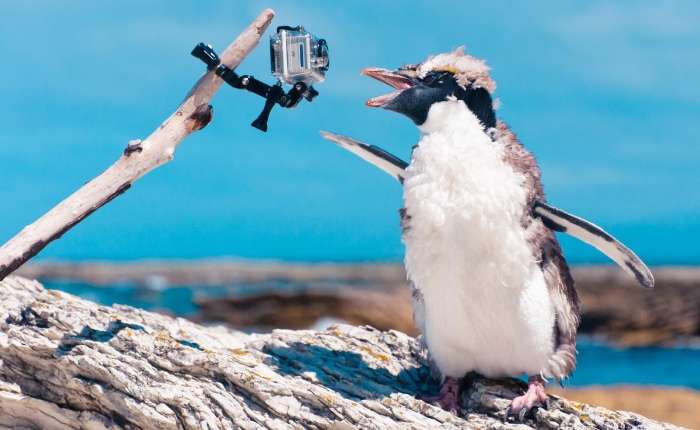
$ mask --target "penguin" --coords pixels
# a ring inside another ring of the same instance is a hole
[[[443,378],[437,396],[425,399],[457,414],[462,379],[472,371],[491,378],[528,375],[527,392],[513,399],[505,415],[516,414],[521,421],[534,407],[549,407],[550,400],[544,389],[547,377],[561,383],[576,367],[576,332],[580,321],[579,302],[571,273],[554,231],[569,233],[605,252],[647,288],[653,287],[653,275],[634,253],[602,229],[582,219],[547,204],[536,162],[505,123],[496,117],[492,95],[496,86],[484,61],[466,54],[463,47],[454,51],[429,57],[426,61],[394,70],[367,68],[361,72],[395,88],[396,92],[367,100],[367,105],[399,113],[411,119],[423,134],[408,164],[377,147],[324,131],[325,136],[390,174],[403,185],[404,206],[400,210],[406,272],[412,292],[415,322],[431,360]]]

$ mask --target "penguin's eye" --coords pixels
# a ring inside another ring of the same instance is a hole
[[[423,83],[426,85],[439,85],[443,83],[441,79],[443,74],[435,72],[429,72],[423,79]]]
[[[423,83],[426,85],[429,85],[433,83],[437,77],[437,73],[433,72],[429,72],[423,79]]]

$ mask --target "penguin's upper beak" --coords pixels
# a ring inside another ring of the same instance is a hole
[[[383,107],[405,90],[416,86],[417,84],[416,80],[410,75],[411,71],[405,71],[401,70],[397,71],[392,71],[380,68],[366,68],[361,71],[361,74],[369,76],[391,86],[398,91],[385,95],[373,98],[367,101],[365,105],[372,107]]]

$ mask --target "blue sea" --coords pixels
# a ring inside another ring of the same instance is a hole
[[[666,386],[680,386],[700,390],[700,348],[673,348],[651,347],[616,348],[599,341],[581,336],[577,347],[579,352],[577,369],[565,386],[577,387],[591,385],[636,384]],[[109,306],[115,303],[124,304],[149,310],[167,309],[180,316],[196,313],[197,309],[194,299],[198,297],[226,296],[227,289],[214,287],[141,288],[131,285],[125,285],[108,288],[76,283],[58,283],[44,282],[46,288],[58,289]]]

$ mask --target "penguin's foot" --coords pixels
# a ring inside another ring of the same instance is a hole
[[[422,398],[425,402],[439,406],[443,409],[456,415],[458,414],[460,408],[458,404],[460,393],[461,378],[446,377],[441,387],[437,396],[431,397],[426,397]]]
[[[506,417],[513,415],[517,415],[520,422],[522,422],[529,411],[536,407],[543,407],[548,410],[550,406],[550,400],[545,391],[545,379],[538,375],[529,378],[528,383],[528,389],[524,395],[514,398],[506,411]]]

